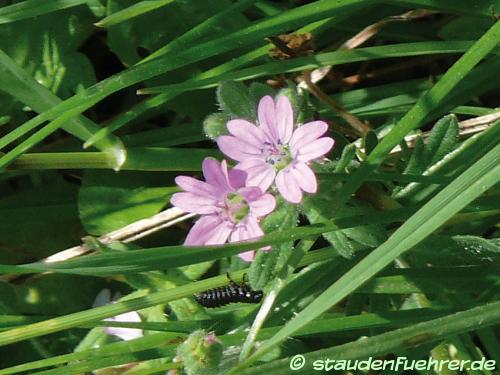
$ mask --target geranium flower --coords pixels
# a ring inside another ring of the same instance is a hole
[[[264,96],[260,101],[258,107],[258,126],[243,119],[235,119],[228,122],[227,127],[231,135],[220,136],[217,141],[219,147],[222,152],[240,163],[234,168],[242,170],[248,173],[247,185],[258,186],[265,192],[275,182],[277,189],[286,200],[292,203],[301,203],[303,192],[313,193],[317,192],[317,183],[315,175],[309,166],[310,162],[324,156],[334,146],[334,140],[329,137],[322,137],[329,127],[324,121],[309,122],[294,129],[294,116],[291,104],[288,98],[282,94],[276,101],[270,96]]]
[[[256,238],[265,235],[259,224],[260,218],[267,215],[274,210],[276,202],[274,197],[270,194],[264,194],[261,188],[247,184],[247,172],[235,169],[229,170],[225,160],[220,163],[213,158],[206,158],[203,162],[202,168],[205,182],[186,176],[179,176],[174,180],[185,191],[172,195],[171,203],[184,211],[202,215],[191,229],[185,241],[185,245],[191,246],[224,244],[227,240],[234,242]],[[252,261],[254,257],[254,249],[238,255],[245,261]]]

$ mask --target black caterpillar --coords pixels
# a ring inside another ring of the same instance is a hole
[[[227,274],[229,281],[229,285],[208,290],[194,295],[195,300],[201,305],[208,308],[213,308],[223,306],[230,303],[256,303],[260,302],[263,296],[263,292],[260,290],[254,290],[243,280],[242,284],[237,283],[230,278],[229,274]]]

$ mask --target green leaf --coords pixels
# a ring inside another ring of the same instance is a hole
[[[0,49],[0,85],[2,89],[14,98],[39,113],[46,111],[53,107],[58,105],[61,101],[55,94],[38,82],[35,79],[27,70],[21,68],[19,65],[25,63],[17,59],[17,63]],[[63,129],[81,139],[85,139],[101,127],[86,118],[79,116],[62,125]],[[115,155],[115,159],[123,162],[124,154],[122,146],[117,138],[113,136],[109,136],[96,143],[96,147],[101,150],[111,151],[111,153]],[[21,128],[17,128],[0,139],[0,148],[4,147],[20,136],[17,131]],[[20,54],[24,58],[24,53],[32,53],[28,51],[25,51]],[[33,63],[39,63],[36,58]],[[76,90],[75,86],[70,90]],[[114,167],[118,164],[114,162]]]
[[[219,136],[228,134],[227,123],[231,118],[231,116],[225,113],[213,113],[205,118],[203,125],[203,129],[207,137],[215,141]]]
[[[474,162],[482,152],[492,149],[498,142],[500,138],[500,121],[497,121],[484,131],[468,139],[461,144],[453,151],[447,155],[445,159],[439,161],[428,168],[422,175],[431,176],[439,173],[443,175],[454,173],[458,173],[464,170]],[[400,192],[394,195],[397,199],[401,198],[406,199],[413,203],[421,201],[425,199],[433,193],[439,187],[435,186],[424,186],[419,183],[411,183]]]
[[[108,27],[130,19],[159,8],[167,5],[171,3],[176,0],[160,0],[155,2],[147,1],[141,1],[120,11],[113,13],[97,23],[96,22],[96,26],[104,27]]]
[[[0,8],[0,24],[13,22],[42,15],[56,11],[68,8],[87,3],[88,0],[53,0],[48,2],[37,0],[29,0],[16,3],[9,6],[4,6]]]
[[[149,53],[162,49],[167,41],[173,41],[179,38],[186,39],[181,36],[196,27],[201,23],[230,6],[231,2],[227,0],[215,0],[208,2],[194,2],[183,0],[166,0],[144,1],[138,3],[134,0],[108,0],[108,16],[96,25],[107,27],[109,42],[111,48],[128,67],[142,60],[137,50],[144,49]],[[219,20],[216,26],[211,29],[213,37],[236,30],[248,22],[244,16],[236,13]],[[167,48],[173,54],[209,39],[210,35],[204,31],[193,38],[188,38],[184,45],[180,42],[172,42],[174,48]],[[178,73],[172,76],[176,81],[179,77]]]
[[[353,160],[356,154],[357,149],[355,144],[347,144],[342,151],[340,158],[335,166],[334,171],[335,172],[339,173],[340,172],[345,172]]]
[[[236,29],[247,22],[246,17],[240,17],[238,13],[241,13],[255,3],[257,0],[241,0],[231,4],[229,3],[213,15],[205,18],[202,22],[191,28],[183,34],[152,53],[140,62],[145,62],[158,57],[166,53],[184,48],[189,45],[197,43],[203,38],[208,35],[212,36],[219,35],[226,33],[234,28]],[[229,62],[221,65],[231,65],[235,63],[237,59],[245,58],[245,54]],[[210,6],[212,7],[217,3],[211,1]],[[195,17],[191,16],[188,18],[192,19]],[[226,3],[221,4],[226,5]]]
[[[417,136],[415,140],[415,144],[409,160],[404,172],[406,174],[420,174],[424,169],[425,171],[426,163],[425,147],[423,139],[421,136]]]
[[[255,103],[258,103],[261,98],[268,95],[274,97],[275,93],[274,89],[270,86],[259,82],[252,82],[249,87],[249,94],[252,99]]]
[[[74,275],[51,274],[40,278],[33,278],[26,282],[16,287],[16,293],[18,297],[18,304],[20,311],[28,315],[32,314],[35,315],[43,311],[45,315],[63,315],[91,307],[95,298],[101,287],[97,278]]]
[[[374,247],[378,246],[386,240],[387,236],[385,229],[380,225],[375,224],[371,225],[367,225],[344,229],[341,233],[346,233],[347,237],[362,245],[370,247]],[[364,211],[362,210],[356,211],[361,213]]]
[[[76,51],[92,31],[91,22],[94,18],[88,9],[84,6],[73,9],[69,9],[43,15],[38,17],[36,23],[29,19],[10,24],[0,25],[0,48],[8,55],[21,67],[44,86],[60,97],[65,98],[74,95],[78,91],[95,83],[93,68],[86,56]]]
[[[425,168],[433,164],[442,159],[445,155],[449,153],[456,147],[458,139],[459,128],[457,119],[455,115],[449,115],[440,119],[434,126],[427,142],[424,154],[425,164]]]
[[[352,258],[359,247],[352,243],[351,239],[365,246],[375,247],[381,244],[385,240],[385,236],[383,228],[377,225],[364,226],[325,233],[323,233],[323,237],[332,244],[335,250],[342,256],[346,258]],[[354,215],[366,213],[371,211],[358,204],[356,207],[350,206],[342,209],[332,210],[332,203],[329,198],[326,184],[320,184],[320,193],[315,196],[309,196],[305,198],[302,207],[308,219],[312,224],[325,222],[346,214]]]
[[[76,187],[58,179],[54,179],[52,183],[45,184],[13,194],[4,196],[0,200],[0,256],[3,261],[20,262],[30,258],[40,259],[51,254],[56,250],[65,248],[74,245],[79,239],[83,233],[78,217],[77,204],[77,191]]]
[[[95,235],[101,235],[125,226],[138,220],[149,217],[157,213],[168,203],[170,194],[176,191],[177,187],[161,187],[163,180],[154,175],[147,176],[143,174],[137,174],[130,172],[123,172],[117,173],[106,171],[86,171],[79,194],[79,211],[81,220],[88,233]]]
[[[255,259],[250,266],[248,275],[250,284],[253,288],[258,290],[262,289],[274,278],[276,274],[286,262],[293,250],[293,241],[273,245],[271,251],[258,251]],[[274,232],[282,232],[296,227],[298,222],[298,210],[296,206],[288,203],[279,197],[277,208],[260,223],[265,233]]]
[[[240,118],[245,119],[251,122],[255,122],[256,116],[256,111],[257,107],[255,102],[252,99],[247,88],[243,83],[231,81],[227,81],[220,84],[217,90],[217,98],[220,108],[232,118]]]
[[[411,263],[417,265],[425,265],[430,264],[438,266],[456,265],[493,264],[497,262],[500,258],[500,244],[497,239],[487,239],[480,237],[467,235],[461,236],[451,236],[433,235],[415,247],[408,257]]]

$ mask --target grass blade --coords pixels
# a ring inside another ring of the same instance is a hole
[[[145,0],[112,14],[99,21],[95,25],[99,27],[108,27],[125,21],[141,15],[159,8],[168,5],[176,0],[159,0],[153,1],[149,0]]]
[[[429,113],[436,109],[437,107],[463,78],[489,53],[500,43],[500,21],[497,21],[445,74],[437,83],[433,88],[426,92],[398,123],[390,133],[386,135],[376,147],[369,155],[366,160],[354,174],[351,180],[346,183],[336,195],[333,199],[340,205],[347,201],[362,183],[366,176],[373,172],[391,150],[401,142],[410,131],[421,126],[423,121]]]
[[[53,0],[49,1],[39,0],[28,0],[7,6],[5,6],[0,8],[0,24],[3,24],[34,17],[60,10],[65,9],[87,3],[88,0]]]
[[[399,256],[410,249],[429,235],[481,194],[500,180],[500,144],[494,148],[439,193],[411,217],[384,243],[366,257],[310,304],[271,339],[264,343],[247,361],[242,363],[233,373],[253,362],[303,326],[320,315],[363,284],[377,273],[387,266]]]
[[[354,359],[365,359],[416,347],[424,344],[442,340],[452,335],[474,330],[478,327],[487,327],[500,322],[500,301],[480,306],[443,317],[420,323],[415,325],[346,344],[305,354],[306,362],[309,366],[316,360],[328,358],[345,360]],[[291,358],[286,358],[238,372],[246,375],[268,373],[277,374],[290,374],[289,366]],[[305,367],[303,371],[308,371]]]
[[[279,33],[304,24],[326,18],[345,8],[349,8],[367,2],[360,0],[345,0],[332,3],[328,0],[321,0],[314,3],[295,8],[271,18],[256,23],[237,32],[207,42],[177,53],[167,54],[161,57],[139,65],[134,66],[121,73],[108,78],[87,89],[84,93],[79,94],[63,102],[51,109],[41,114],[19,127],[19,136],[49,120],[56,118],[42,129],[20,144],[0,159],[0,170],[4,168],[20,155],[58,129],[66,122],[113,93],[125,88],[188,64],[194,63],[221,53],[249,45],[269,35]]]

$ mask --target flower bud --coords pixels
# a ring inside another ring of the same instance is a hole
[[[221,343],[213,332],[208,333],[204,330],[197,330],[190,334],[188,338],[177,348],[177,355],[181,360],[185,370],[188,375],[209,375],[216,374],[217,370],[222,358],[223,347]]]

